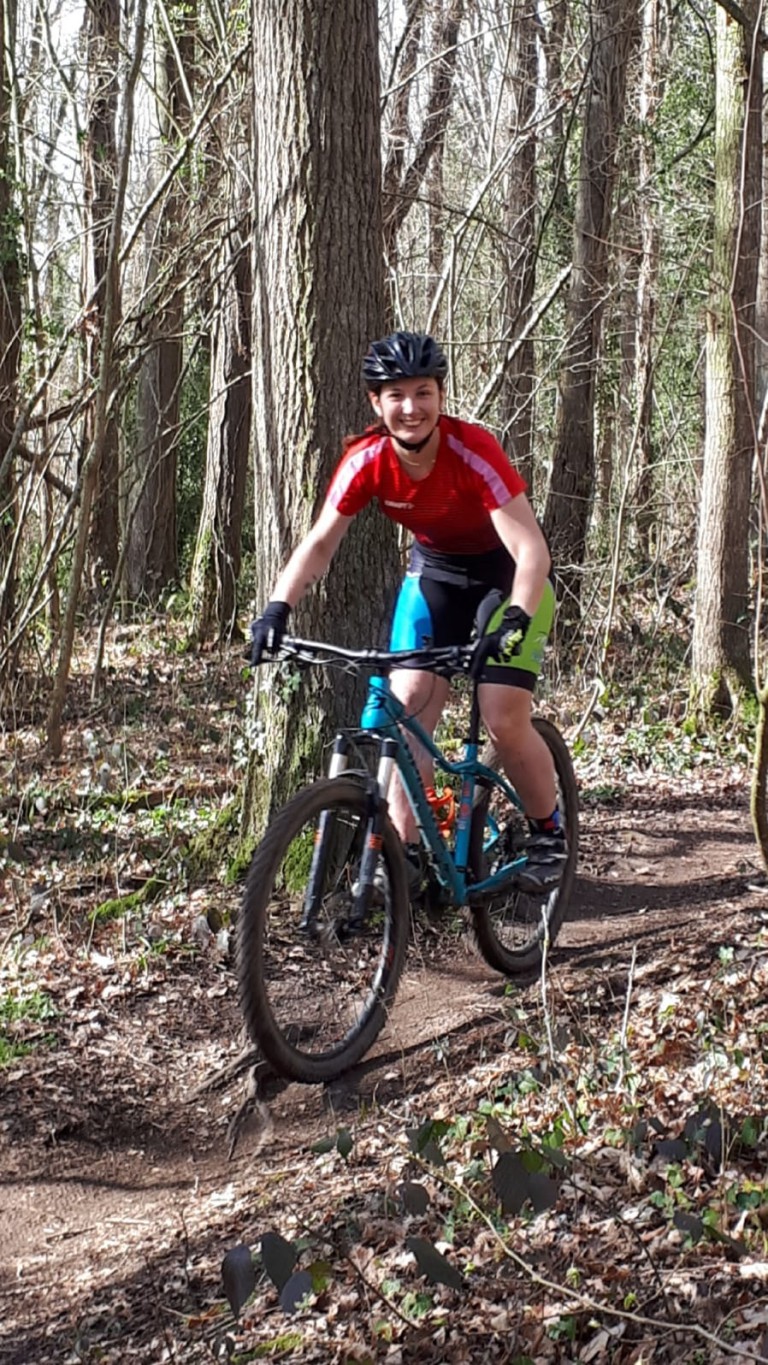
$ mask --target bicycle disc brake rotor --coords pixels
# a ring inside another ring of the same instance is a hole
[[[265,986],[271,1013],[285,1038],[315,1056],[334,1049],[356,1028],[376,995],[384,944],[388,883],[386,877],[380,878],[381,887],[361,922],[356,897],[356,877],[365,825],[350,813],[338,812],[335,819],[332,850],[317,894],[314,912],[307,923],[305,890],[298,878],[293,889],[294,871],[305,861],[315,830],[305,826],[287,849],[267,911],[264,962]]]

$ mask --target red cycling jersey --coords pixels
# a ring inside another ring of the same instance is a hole
[[[496,438],[482,426],[441,415],[439,452],[431,472],[424,480],[414,481],[395,453],[388,435],[370,434],[352,442],[334,473],[327,496],[328,502],[343,516],[354,516],[375,497],[385,515],[408,529],[425,548],[448,554],[481,554],[501,544],[489,514],[526,490],[526,484],[510,462]]]

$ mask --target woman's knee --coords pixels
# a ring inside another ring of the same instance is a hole
[[[490,737],[494,742],[503,744],[511,742],[531,725],[532,693],[521,688],[490,684],[481,689],[480,703],[483,722]]]
[[[415,716],[426,730],[432,733],[446,702],[449,686],[446,680],[433,674],[418,670],[399,669],[392,672],[390,681],[393,694],[402,702],[408,715]]]

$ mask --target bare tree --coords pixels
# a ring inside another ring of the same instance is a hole
[[[116,121],[118,92],[118,57],[120,46],[120,0],[89,0],[86,12],[88,102],[82,146],[84,200],[83,277],[83,298],[92,301],[84,324],[85,372],[92,385],[97,383],[100,364],[100,342],[104,324],[110,230],[114,212],[118,173]],[[119,547],[118,487],[118,414],[112,406],[107,414],[104,437],[96,460],[94,498],[90,539],[92,586],[98,595],[103,596],[116,570]],[[83,437],[86,450],[94,444],[95,406],[87,405]],[[119,324],[120,303],[119,294],[113,301],[115,327]]]
[[[191,577],[192,635],[198,641],[231,639],[237,632],[237,592],[241,563],[241,544],[251,421],[251,262],[249,217],[244,212],[239,223],[232,223],[222,242],[221,267],[214,284],[214,315],[210,372],[210,397],[204,494]]]
[[[131,61],[124,88],[122,124],[118,157],[118,177],[106,264],[106,278],[98,380],[95,399],[95,418],[92,442],[79,473],[79,517],[72,556],[58,658],[47,722],[48,746],[55,757],[62,751],[62,718],[69,676],[77,615],[90,528],[90,520],[97,474],[108,430],[111,404],[114,400],[114,354],[119,294],[119,257],[134,121],[134,98],[143,59],[147,0],[137,0],[134,16]]]
[[[18,206],[15,193],[16,167],[12,134],[10,74],[15,33],[16,5],[0,0],[0,264],[2,268],[0,275],[0,472],[0,510],[0,644],[14,615],[16,591],[16,544],[17,515],[14,465],[7,458],[15,425],[20,355],[21,304],[21,272]]]
[[[406,21],[394,80],[388,129],[388,152],[383,172],[384,250],[390,271],[396,270],[398,255],[398,235],[424,183],[433,160],[441,162],[452,103],[457,57],[457,43],[465,0],[440,0],[435,7],[428,48],[424,41],[426,0],[410,0],[406,12]],[[414,140],[411,130],[415,104],[414,92],[417,67],[425,48],[429,54],[431,74],[419,134]]]
[[[503,332],[505,340],[511,339],[521,330],[530,313],[535,287],[535,253],[537,206],[537,139],[535,119],[539,24],[535,4],[525,5],[510,33],[510,67],[508,77],[507,127],[514,146],[507,175],[505,256],[506,260]],[[533,457],[534,340],[529,334],[515,350],[505,370],[500,393],[500,416],[503,442],[515,466],[532,487],[534,470]]]
[[[176,518],[177,465],[182,370],[185,287],[178,251],[190,226],[189,197],[183,179],[176,173],[168,181],[166,192],[147,222],[148,314],[146,318],[147,343],[141,368],[137,404],[137,436],[132,459],[126,468],[127,492],[125,590],[131,603],[145,597],[154,601],[162,590],[175,580],[178,572]],[[160,31],[155,33],[156,97],[159,137],[154,175],[164,179],[189,130],[193,112],[191,84],[193,76],[197,17],[196,6],[183,0],[161,0],[157,12]]]
[[[698,539],[696,603],[692,663],[692,697],[701,712],[731,711],[752,683],[749,624],[748,537],[752,464],[755,450],[755,321],[760,233],[761,173],[762,54],[752,36],[721,7],[717,11],[715,213],[711,291],[707,316],[707,406]],[[750,0],[743,10],[751,25],[758,23],[758,0]]]
[[[565,631],[575,626],[579,616],[581,579],[592,500],[595,464],[594,422],[596,369],[607,280],[608,246],[618,136],[624,117],[624,97],[628,57],[637,15],[631,0],[595,0],[590,9],[591,45],[574,225],[572,274],[566,313],[566,338],[559,378],[559,409],[553,465],[544,521],[562,592],[561,620]]]
[[[380,177],[380,128],[376,7],[363,0],[343,0],[321,7],[312,0],[289,0],[279,7],[256,5],[252,9],[255,150],[254,261],[254,457],[257,563],[256,601],[264,604],[280,567],[315,517],[346,432],[370,420],[360,380],[360,362],[370,338],[379,334],[383,319]],[[272,810],[321,764],[329,729],[349,722],[361,700],[359,687],[343,677],[330,686],[314,672],[286,697],[267,669],[259,691],[260,750],[250,765],[244,800],[244,829],[258,833]],[[359,644],[376,639],[396,577],[396,541],[384,519],[359,518],[350,531],[321,587],[309,595],[296,613],[296,631]]]
[[[634,385],[635,429],[631,439],[635,454],[633,501],[635,505],[635,522],[638,546],[645,558],[649,557],[655,517],[653,504],[655,455],[652,434],[654,340],[660,261],[660,231],[656,206],[649,191],[656,171],[656,156],[652,130],[663,91],[663,82],[659,74],[661,7],[660,0],[645,0],[641,10],[641,30],[639,108],[641,128],[638,155],[640,249],[637,281],[634,338]]]

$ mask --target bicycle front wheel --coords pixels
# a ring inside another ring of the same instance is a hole
[[[238,970],[241,1005],[251,1037],[276,1072],[290,1080],[314,1083],[332,1080],[358,1061],[371,1046],[383,1026],[404,965],[409,923],[406,872],[401,842],[389,819],[385,817],[376,885],[364,919],[360,919],[358,874],[362,855],[371,826],[372,798],[360,780],[344,776],[321,780],[298,793],[274,819],[251,861],[237,927]]]
[[[545,945],[553,944],[566,915],[573,887],[578,853],[578,791],[571,758],[564,740],[554,725],[540,717],[534,717],[533,724],[551,753],[555,768],[558,803],[567,838],[568,855],[559,885],[554,890],[533,896],[516,889],[513,879],[499,891],[470,904],[475,938],[481,953],[490,966],[511,978],[529,979],[539,971]],[[527,835],[527,822],[522,812],[507,799],[499,788],[479,785],[475,800],[470,839],[470,868],[475,881],[483,880],[523,853]],[[492,744],[488,744],[479,758],[493,770],[499,767],[498,753]]]

